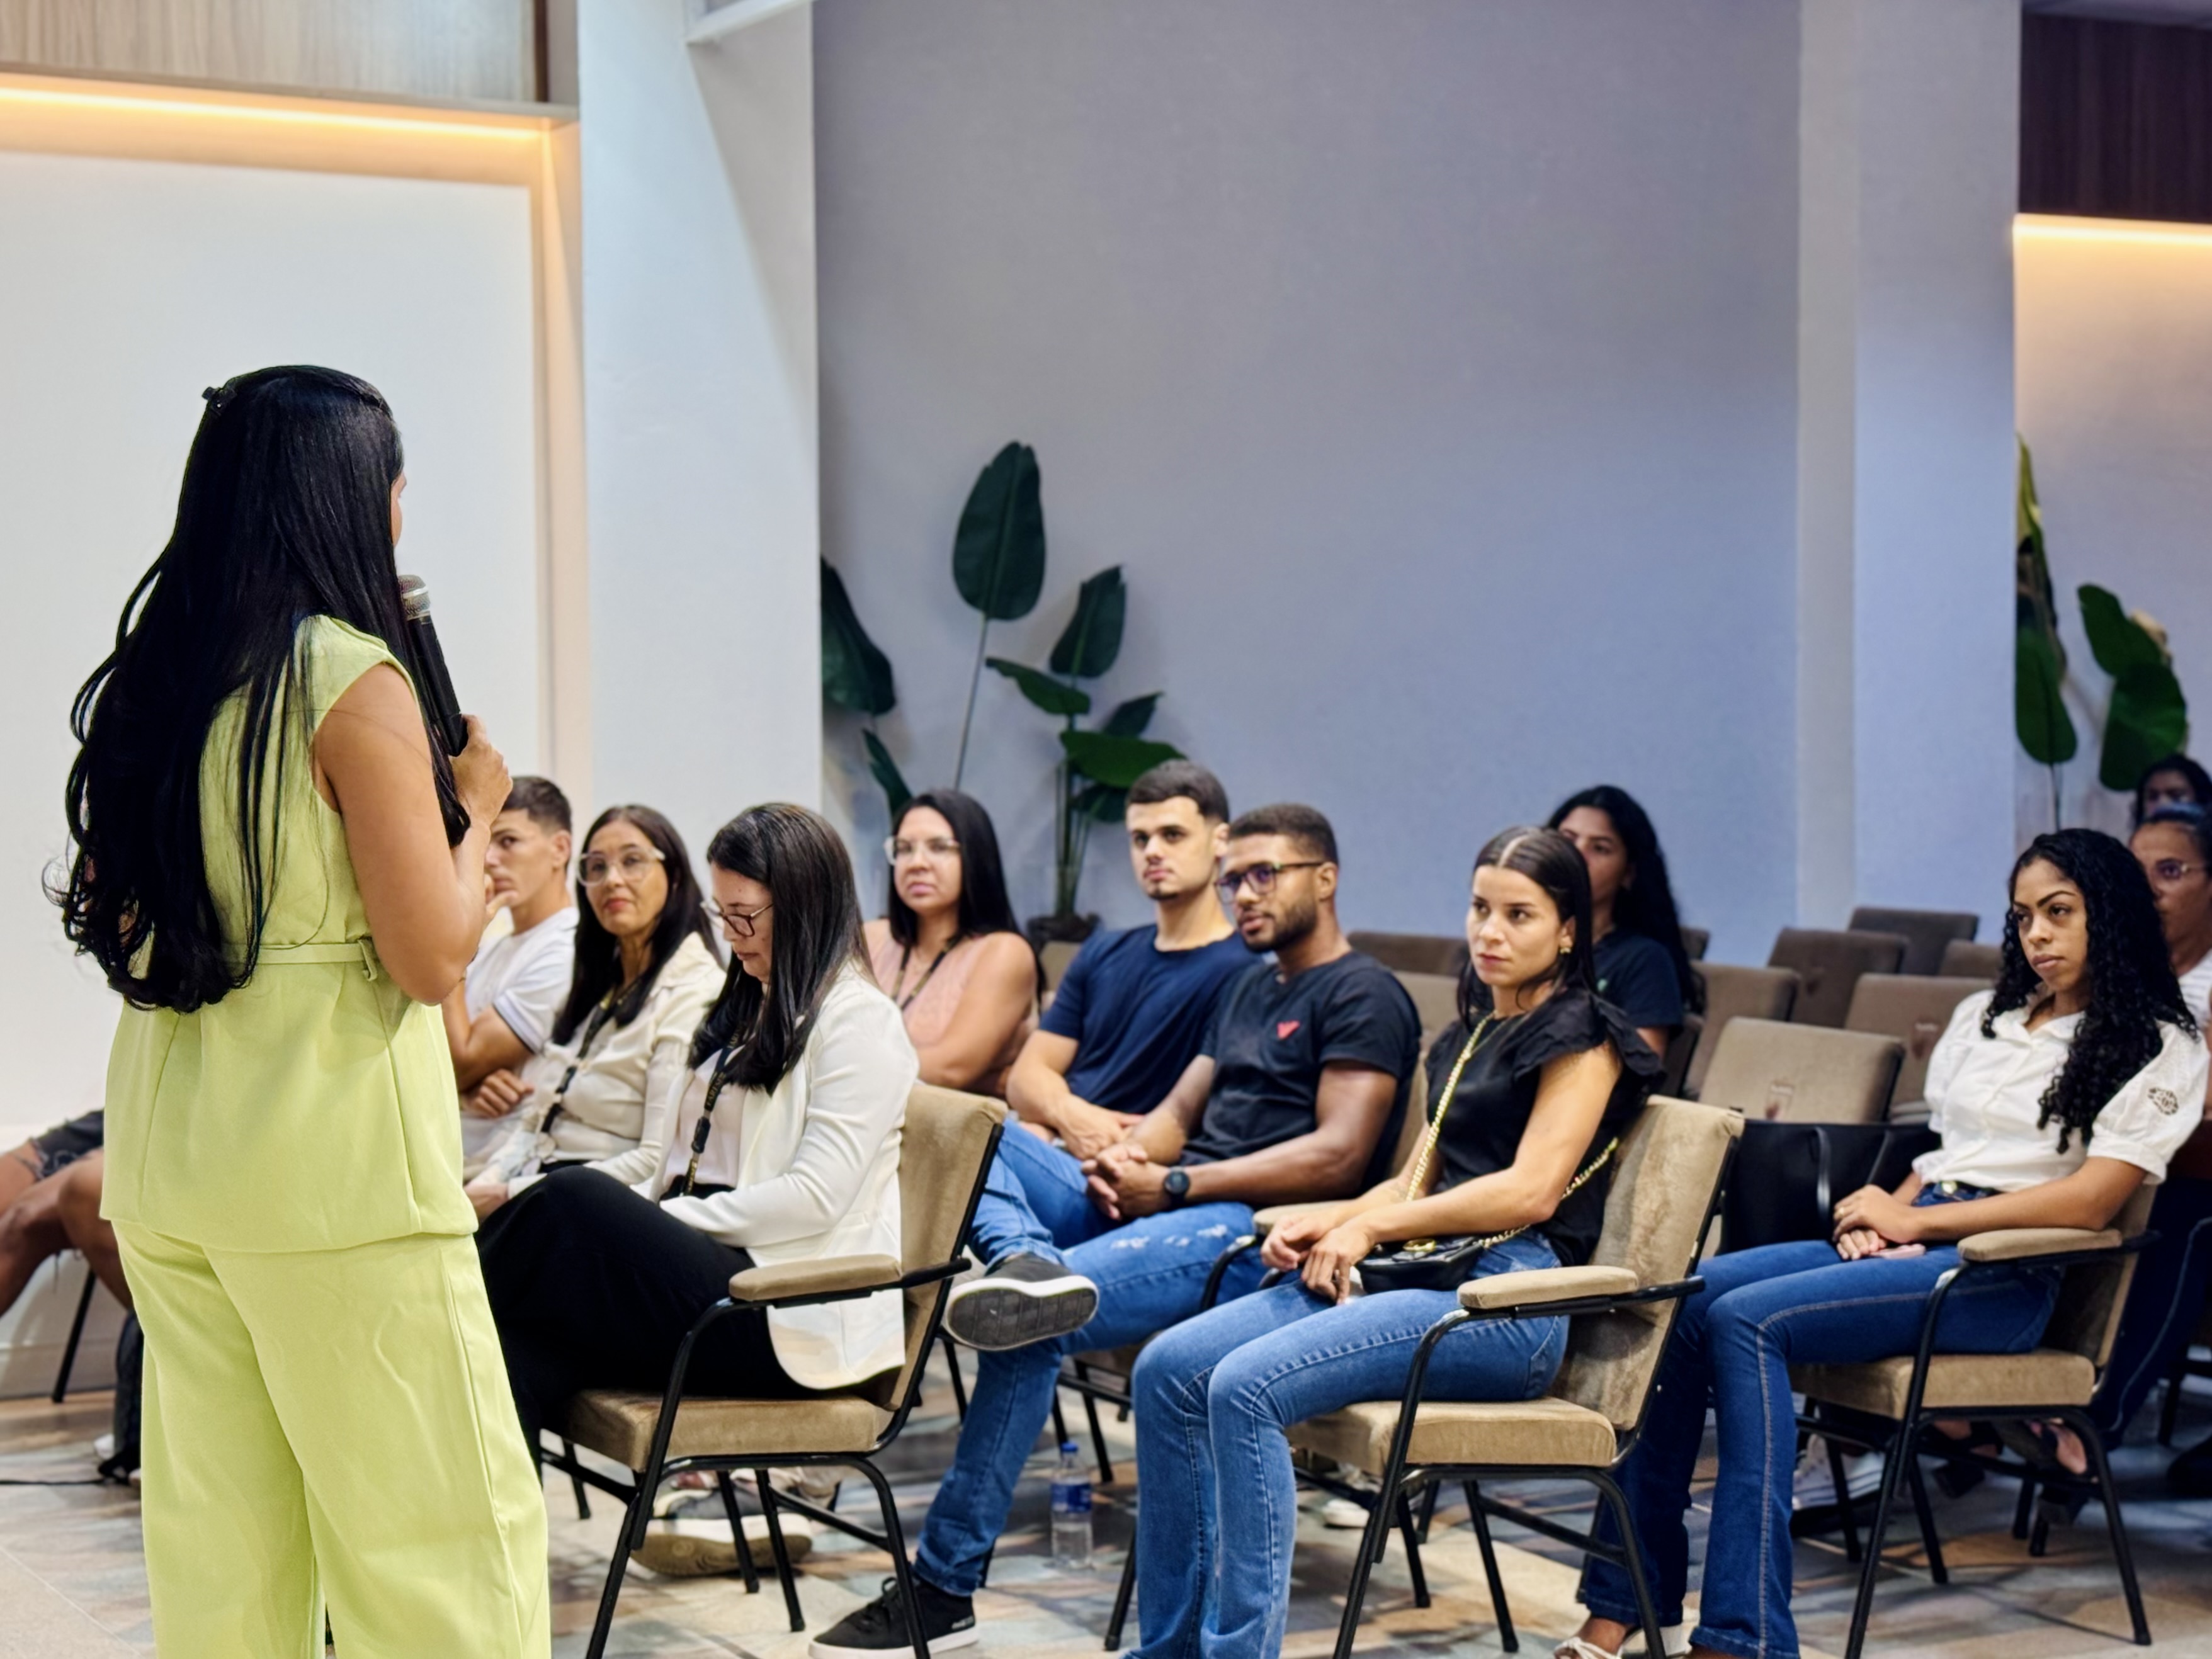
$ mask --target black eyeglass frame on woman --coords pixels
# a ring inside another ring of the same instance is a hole
[[[736,936],[748,938],[756,937],[757,918],[774,908],[773,902],[749,912],[722,909],[713,899],[702,900],[702,908],[710,918],[722,925]]]
[[[1255,894],[1263,896],[1271,893],[1280,873],[1288,870],[1319,867],[1329,860],[1307,860],[1285,862],[1261,862],[1223,873],[1214,883],[1224,902],[1233,902],[1237,893],[1249,883]]]

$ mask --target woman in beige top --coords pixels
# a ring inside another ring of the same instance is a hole
[[[994,830],[986,810],[970,796],[948,788],[915,796],[901,810],[884,849],[891,867],[886,917],[866,924],[866,936],[873,975],[900,1010],[926,1083],[1002,1097],[1006,1073],[1035,1025],[1042,979],[1036,955],[1015,924]]]

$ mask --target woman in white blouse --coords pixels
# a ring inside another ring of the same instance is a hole
[[[853,1254],[902,1255],[898,1170],[901,1125],[918,1064],[895,1005],[875,986],[866,965],[852,864],[828,823],[801,807],[775,804],[750,809],[717,833],[708,854],[715,908],[733,956],[727,981],[694,1040],[665,1156],[633,1187],[591,1168],[558,1170],[494,1217],[482,1236],[485,1278],[527,1443],[586,1388],[662,1389],[684,1334],[744,1267]],[[695,1349],[690,1381],[702,1393],[788,1399],[849,1390],[900,1366],[904,1358],[901,1296],[890,1291],[860,1299],[725,1318]]]
[[[2147,879],[2125,846],[2098,832],[2071,829],[2037,838],[2014,866],[1997,985],[1962,1002],[1931,1058],[1926,1091],[1941,1147],[1923,1156],[1896,1193],[1863,1188],[1835,1206],[1835,1242],[1778,1244],[1715,1257],[1700,1266],[1706,1288],[1686,1304],[1671,1334],[1641,1438],[1621,1474],[1665,1626],[1680,1622],[1688,1559],[1684,1522],[1709,1391],[1720,1426],[1719,1462],[1692,1656],[1791,1656],[1799,1650],[1790,1612],[1790,1503],[1796,1431],[1788,1370],[1794,1363],[1861,1363],[1913,1352],[1929,1294],[1958,1260],[1955,1240],[1993,1229],[2107,1226],[2142,1182],[2156,1183],[2200,1118],[2207,1087],[2207,1052],[2176,984]],[[2020,1353],[2036,1344],[2053,1308],[2059,1280],[2050,1268],[1979,1268],[1948,1294],[1936,1340],[1945,1352]],[[1557,1652],[1563,1659],[1611,1659],[1637,1622],[1635,1595],[1620,1567],[1592,1559],[1581,1588],[1590,1618]]]
[[[712,950],[713,927],[684,844],[670,821],[650,807],[629,805],[607,808],[590,826],[579,867],[580,897],[570,992],[548,1043],[514,1086],[515,1122],[466,1188],[479,1216],[488,1216],[545,1173],[573,1164],[595,1167],[625,1186],[642,1181],[659,1166],[675,1103],[689,1073],[690,1040],[720,988],[724,973]],[[497,1073],[481,1086],[488,1090],[509,1074]]]

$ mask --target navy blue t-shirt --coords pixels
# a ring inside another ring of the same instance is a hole
[[[1223,986],[1253,963],[1252,954],[1236,935],[1194,949],[1168,952],[1155,948],[1155,926],[1094,935],[1073,959],[1041,1023],[1041,1030],[1075,1041],[1079,1047],[1065,1082],[1077,1097],[1111,1111],[1142,1115],[1158,1106],[1195,1055]]]
[[[1419,1026],[1414,1005],[1396,976],[1370,956],[1354,951],[1282,981],[1273,961],[1255,963],[1223,993],[1201,1048],[1217,1064],[1212,1092],[1182,1156],[1187,1162],[1212,1162],[1246,1154],[1315,1131],[1315,1103],[1322,1068],[1332,1062],[1351,1063],[1386,1073],[1397,1079],[1397,1090],[1362,1184],[1371,1185],[1389,1173],[1407,1103],[1408,1083],[1419,1054]]]
[[[1673,963],[1664,947],[1650,937],[1616,928],[1598,940],[1595,959],[1597,994],[1625,1015],[1630,1025],[1641,1029],[1680,1029],[1686,1017],[1682,989]]]

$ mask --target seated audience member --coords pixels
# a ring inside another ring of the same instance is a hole
[[[1588,866],[1591,886],[1596,994],[1626,1014],[1652,1052],[1662,1055],[1689,1012],[1702,1008],[1702,991],[1684,945],[1664,856],[1650,819],[1635,799],[1616,787],[1601,784],[1569,797],[1553,814],[1548,823],[1576,845]]]
[[[577,913],[567,882],[573,842],[571,808],[564,793],[547,779],[527,775],[514,779],[507,803],[494,821],[484,859],[492,908],[509,914],[511,931],[483,945],[442,1011],[463,1103],[464,1175],[472,1176],[513,1125],[495,1098],[477,1094],[478,1085],[495,1070],[516,1073],[544,1047],[570,988]]]
[[[1212,774],[1187,760],[1176,760],[1141,774],[1127,792],[1124,817],[1133,874],[1155,912],[1152,924],[1091,937],[1073,959],[1036,1033],[1029,1039],[1008,1080],[1008,1100],[1024,1121],[1048,1131],[1078,1159],[1093,1158],[1166,1097],[1193,1059],[1223,986],[1251,966],[1251,955],[1232,928],[1215,892],[1214,877],[1228,841],[1226,793]]]
[[[956,790],[939,790],[915,796],[902,811],[884,848],[890,867],[886,918],[866,924],[866,940],[875,979],[900,1009],[926,1083],[994,1096],[1003,1095],[1006,1074],[1034,1026],[1041,980],[1036,956],[1014,920],[992,821],[980,802]]]
[[[2133,806],[2133,822],[2139,826],[2153,812],[2163,807],[2179,805],[2212,811],[2212,777],[2201,764],[2186,755],[2176,753],[2153,763],[2144,773],[2136,787]]]
[[[685,1083],[691,1038],[723,978],[711,946],[712,925],[684,842],[672,823],[653,809],[633,805],[608,808],[592,824],[578,869],[586,903],[577,920],[571,988],[544,1052],[513,1086],[517,1110],[512,1127],[467,1188],[479,1216],[488,1215],[545,1172],[568,1164],[592,1164],[623,1186],[642,1181],[659,1167],[677,1097]]]
[[[955,1334],[982,1350],[952,1467],[933,1503],[915,1552],[916,1614],[933,1650],[970,1646],[977,1638],[971,1598],[1006,1520],[1021,1468],[1048,1418],[1060,1358],[1067,1353],[1137,1342],[1197,1312],[1213,1263],[1261,1205],[1350,1195],[1388,1169],[1419,1039],[1415,1009],[1395,975],[1346,944],[1335,916],[1336,848],[1328,821],[1310,807],[1284,805],[1250,812],[1232,825],[1221,888],[1232,896],[1245,947],[1277,959],[1251,965],[1223,992],[1197,1054],[1161,1103],[1091,1161],[1025,1134],[1002,1137],[992,1200],[978,1208],[970,1247],[991,1265],[984,1277],[957,1288],[946,1316]],[[850,1659],[909,1647],[896,1585],[811,1643],[812,1659]],[[1231,1299],[1254,1289],[1263,1269],[1249,1251],[1231,1267],[1219,1294]]]
[[[100,1215],[104,1164],[104,1112],[95,1111],[58,1126],[23,1143],[0,1159],[0,1314],[14,1305],[39,1266],[70,1249],[82,1252],[94,1275],[126,1309],[132,1305],[112,1227]]]
[[[896,1008],[868,975],[851,861],[833,828],[799,806],[768,805],[748,811],[717,833],[708,853],[715,909],[733,956],[726,983],[690,1043],[675,1129],[652,1169],[629,1184],[589,1167],[559,1169],[494,1215],[480,1234],[484,1274],[525,1437],[533,1450],[575,1394],[593,1387],[662,1391],[680,1343],[702,1311],[727,1297],[730,1277],[748,1267],[850,1255],[902,1255],[899,1139],[917,1061]],[[794,1400],[851,1389],[904,1363],[902,1297],[893,1290],[854,1301],[730,1315],[699,1340],[689,1382],[701,1394]]]
[[[1204,1652],[1213,1659],[1272,1659],[1283,1647],[1298,1508],[1287,1426],[1356,1402],[1398,1400],[1425,1333],[1458,1306],[1458,1286],[1468,1279],[1585,1262],[1601,1230],[1614,1148],[1660,1075],[1661,1064],[1626,1017],[1595,994],[1589,876],[1575,846],[1555,830],[1510,830],[1481,849],[1466,927],[1472,963],[1461,988],[1461,1016],[1429,1052],[1430,1127],[1412,1166],[1346,1203],[1277,1225],[1261,1249],[1265,1265],[1297,1276],[1178,1324],[1145,1348],[1133,1380],[1141,1504],[1137,1545],[1140,1659]],[[1565,1318],[1468,1323],[1438,1343],[1427,1376],[1427,1397],[1447,1401],[1523,1401],[1544,1392],[1565,1355]],[[1495,1241],[1464,1263],[1437,1261],[1419,1285],[1361,1285],[1361,1259],[1407,1239],[1486,1235]]]
[[[2212,1230],[2200,1238],[2194,1229],[2212,1215],[2212,1124],[2201,1125],[2174,1157],[2166,1179],[2160,1186],[2148,1227],[2157,1235],[2139,1255],[2123,1322],[2091,1412],[2102,1431],[2116,1441],[2195,1330],[2212,1276]],[[2183,1000],[2202,1031],[2212,1022],[2212,823],[2200,809],[2169,806],[2153,810],[2136,830],[2130,844],[2150,883]],[[2212,1495],[2212,1440],[2182,1454],[2170,1470],[2174,1483],[2194,1495]]]
[[[1929,1293],[1959,1263],[1956,1240],[1994,1229],[2107,1226],[2143,1181],[2156,1182],[2197,1122],[2207,1085],[2207,1050],[2179,997],[2148,881],[2124,845],[2095,831],[2067,829],[2036,838],[2014,866],[1997,985],[1963,1000],[1931,1056],[1926,1083],[1931,1127],[1942,1138],[1894,1194],[1864,1187],[1834,1206],[1835,1243],[1787,1243],[1711,1257],[1699,1266],[1705,1289],[1684,1304],[1665,1350],[1641,1437],[1620,1474],[1664,1626],[1680,1621],[1688,1558],[1684,1522],[1710,1395],[1718,1422],[1719,1460],[1692,1655],[1753,1656],[1798,1651],[1790,1601],[1790,1490],[1796,1426],[1788,1369],[1795,1364],[1859,1364],[1914,1352]],[[1948,1295],[1936,1336],[1939,1352],[2016,1353],[2036,1345],[2058,1296],[2060,1274],[2030,1264],[1978,1267]],[[1581,1595],[1591,1617],[1559,1653],[1571,1659],[1601,1659],[1617,1651],[1638,1619],[1625,1570],[1594,1558],[1585,1566]]]

